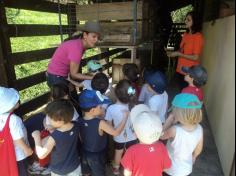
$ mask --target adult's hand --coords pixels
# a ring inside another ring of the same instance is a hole
[[[174,51],[174,52],[167,51],[166,53],[168,57],[177,57],[181,56],[182,53],[178,51]]]

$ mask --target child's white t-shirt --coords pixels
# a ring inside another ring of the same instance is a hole
[[[148,105],[149,100],[154,94],[148,90],[148,84],[144,84],[142,87],[139,97],[138,101],[140,102],[144,102],[144,104]]]
[[[152,111],[156,112],[159,116],[162,123],[164,123],[166,119],[166,115],[168,106],[168,95],[165,90],[165,92],[161,94],[153,95],[149,100],[148,105]]]
[[[91,84],[91,80],[86,80],[82,81],[82,82],[84,89],[91,90],[92,90]]]
[[[117,104],[110,105],[107,109],[105,119],[106,120],[110,122],[113,122],[114,126],[114,128],[117,128],[119,124],[120,124],[124,117],[124,111],[129,111],[129,108],[127,104],[121,104],[115,103]],[[135,140],[137,139],[135,134],[134,134],[130,119],[129,117],[124,128],[120,135],[113,137],[114,141],[119,143],[123,143]]]
[[[9,125],[10,131],[13,141],[18,140],[22,138],[23,138],[24,142],[29,146],[27,135],[27,132],[25,127],[21,118],[14,114],[12,114],[10,118]],[[23,159],[27,158],[27,157],[24,152],[19,146],[14,144],[15,152],[16,156],[16,160],[19,161],[23,160]],[[5,124],[9,115],[9,113],[5,113],[0,115],[0,131],[2,131],[5,126]]]
[[[176,125],[174,126],[176,130],[175,138],[173,140],[169,139],[166,146],[170,157],[172,162],[172,164],[171,168],[167,169],[165,172],[170,175],[178,176],[182,176],[191,174],[192,171],[193,161],[192,155],[196,147],[200,141],[202,136],[203,136],[203,131],[202,126],[198,124],[195,130],[191,131],[187,131],[180,126],[181,125]]]
[[[93,90],[91,86],[91,80],[84,80],[82,83],[85,89],[89,90]],[[107,104],[103,104],[102,107],[105,109],[107,109],[108,105]],[[105,99],[110,99],[108,97],[102,94],[102,97]],[[109,91],[109,90],[111,86],[109,82],[109,86],[107,91],[105,92]]]

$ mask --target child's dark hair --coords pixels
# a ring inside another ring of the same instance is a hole
[[[105,75],[107,74],[101,73],[97,73],[93,78],[91,82],[91,86],[93,90],[101,91],[99,92],[102,94],[103,94],[107,91],[109,84],[109,80],[107,76]]]
[[[59,84],[54,84],[51,88],[51,99],[54,100],[63,99],[67,94],[69,97],[69,88],[68,86],[64,84],[58,83]]]
[[[123,74],[127,77],[129,81],[133,82],[133,83],[138,81],[139,77],[139,70],[136,64],[132,63],[127,63],[125,64],[124,64],[122,68]]]
[[[60,100],[55,100],[49,103],[46,108],[45,111],[48,116],[52,119],[56,121],[64,121],[66,123],[70,122],[72,120],[74,112],[74,109],[71,103],[67,100],[59,99]]]
[[[131,86],[131,82],[127,80],[121,80],[121,82],[120,80],[116,86],[115,91],[115,93],[117,98],[120,102],[125,104],[129,104],[129,108],[131,109],[136,103],[137,99],[136,94],[134,91],[135,89]],[[131,92],[128,91],[131,90]]]
[[[88,108],[82,108],[80,109],[84,112],[90,112],[91,110],[92,109],[97,107],[90,107]]]

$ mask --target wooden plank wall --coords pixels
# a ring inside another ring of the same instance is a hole
[[[128,2],[123,2],[101,3],[97,3],[86,5],[76,5],[76,20],[78,21],[96,20],[100,21],[103,31],[103,42],[108,42],[121,43],[119,42],[130,43],[133,37],[134,25],[133,19],[134,14],[133,13],[134,5],[132,1],[126,1]],[[144,40],[148,40],[151,36],[152,30],[151,31],[153,21],[150,18],[153,12],[151,6],[152,0],[141,0],[137,2],[137,39],[140,41]],[[79,29],[84,26],[78,22],[77,29]]]
[[[21,79],[16,79],[15,71],[13,66],[17,65],[40,61],[50,58],[54,52],[56,48],[47,48],[38,50],[22,52],[12,53],[10,39],[12,37],[23,37],[42,36],[61,35],[59,25],[49,25],[35,24],[31,25],[25,24],[7,24],[5,9],[5,7],[44,12],[58,13],[58,4],[41,0],[22,0],[20,1],[5,1],[0,3],[0,26],[1,24],[0,33],[0,76],[1,74],[0,85],[2,86],[13,87],[20,91],[26,89],[30,87],[46,81],[45,71],[40,72]],[[17,112],[19,115],[23,115],[32,111],[48,102],[49,98],[49,92],[45,92],[44,94],[37,97],[27,102],[23,103]],[[95,59],[102,59],[126,50],[124,49],[115,49],[108,52],[105,52],[95,56],[88,58],[88,60]],[[73,9],[72,7],[73,5],[75,10],[75,5],[71,4],[70,3],[70,7],[66,5],[60,4],[61,12],[63,14],[67,14],[69,19],[72,15],[73,11],[68,11],[68,8]],[[71,20],[68,25],[61,26],[62,28],[63,34],[72,34],[73,32],[69,26],[76,26],[75,21]],[[107,69],[111,66],[111,63],[108,63],[103,66]],[[81,66],[83,66],[87,63],[85,58],[82,62]]]

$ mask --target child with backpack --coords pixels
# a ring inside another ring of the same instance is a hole
[[[11,88],[0,87],[0,166],[1,164],[0,171],[0,175],[5,176],[24,176],[28,175],[27,172],[27,168],[28,164],[27,159],[28,156],[32,155],[33,152],[28,143],[27,134],[26,130],[21,118],[14,114],[14,110],[18,108],[20,104],[20,98],[19,93],[15,89]]]

